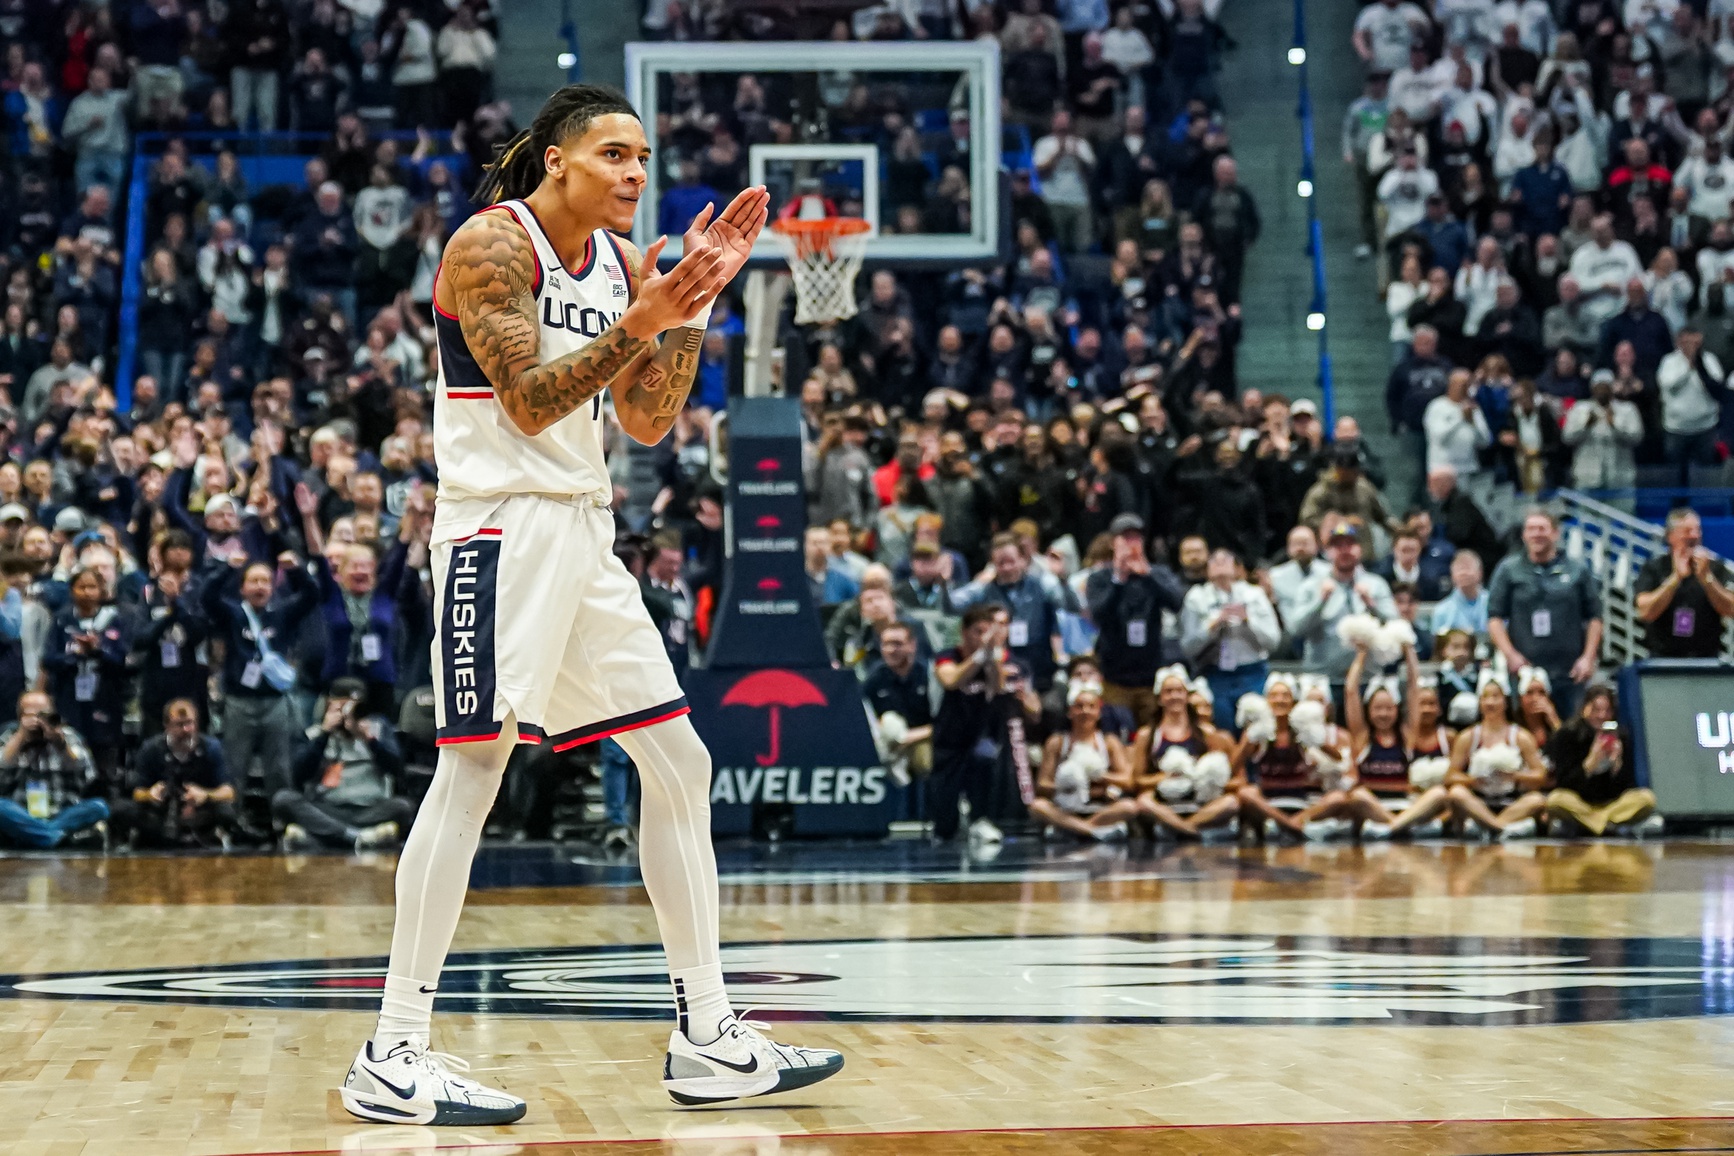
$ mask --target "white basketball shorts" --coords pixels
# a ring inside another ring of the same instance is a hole
[[[506,719],[514,718],[519,742],[550,740],[558,751],[688,713],[687,704],[641,596],[639,584],[613,554],[614,528],[611,512],[591,499],[527,495],[492,501],[439,502],[431,552],[436,620],[432,660],[438,745],[491,740],[499,736]]]

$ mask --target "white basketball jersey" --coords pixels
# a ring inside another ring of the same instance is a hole
[[[467,346],[456,317],[441,312],[435,304],[440,369],[434,407],[434,437],[441,499],[463,500],[538,493],[566,497],[612,492],[604,454],[601,395],[535,436],[525,434],[513,423]],[[566,270],[529,207],[523,201],[507,201],[496,207],[510,214],[528,234],[538,259],[536,290],[541,360],[543,365],[584,347],[615,324],[628,306],[630,275],[620,249],[608,230],[598,229],[588,240],[578,268]]]

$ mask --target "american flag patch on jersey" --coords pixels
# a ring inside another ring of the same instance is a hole
[[[624,282],[625,275],[622,269],[612,264],[605,263],[604,267],[607,277],[611,280]]]

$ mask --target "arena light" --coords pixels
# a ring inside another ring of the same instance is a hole
[[[1302,198],[1310,198],[1313,194],[1314,189],[1312,181],[1304,178],[1298,181],[1297,186],[1297,194]]]
[[[576,66],[577,62],[577,56],[573,53],[568,51],[559,54],[556,59],[557,67],[563,70],[568,70]]]
[[[1314,311],[1308,314],[1306,323],[1309,330],[1318,331],[1324,328],[1326,320],[1324,312]]]
[[[1289,48],[1287,56],[1288,61],[1291,65],[1298,66],[1306,63],[1306,50],[1302,47],[1296,46]]]

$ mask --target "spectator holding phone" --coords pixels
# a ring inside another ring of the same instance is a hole
[[[1613,690],[1599,684],[1587,689],[1579,715],[1555,732],[1545,752],[1553,769],[1554,789],[1547,795],[1547,811],[1555,822],[1565,821],[1599,837],[1612,828],[1619,833],[1642,836],[1660,834],[1665,823],[1656,812],[1656,798],[1650,790],[1638,787],[1627,753],[1631,748],[1631,735],[1614,721],[1615,705]]]
[[[74,570],[68,584],[71,599],[54,614],[41,660],[58,714],[67,719],[90,745],[90,752],[105,782],[112,781],[120,765],[123,717],[128,689],[126,664],[130,646],[131,627],[114,602],[110,584],[100,569],[81,565]]]
[[[1109,528],[1113,544],[1112,565],[1094,569],[1087,580],[1084,593],[1090,618],[1099,632],[1096,648],[1102,672],[1104,704],[1131,710],[1137,727],[1149,725],[1160,712],[1151,682],[1162,661],[1162,611],[1180,612],[1183,592],[1179,579],[1165,566],[1151,564],[1146,554],[1144,521],[1137,514],[1123,513],[1113,519]]]

